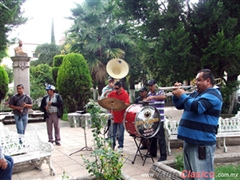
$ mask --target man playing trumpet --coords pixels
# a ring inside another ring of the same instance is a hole
[[[173,103],[177,109],[184,109],[179,125],[177,138],[184,141],[183,151],[184,159],[184,172],[183,176],[187,179],[203,179],[210,180],[214,179],[214,156],[216,144],[216,139],[218,120],[220,116],[222,105],[222,97],[220,91],[214,87],[214,79],[211,70],[207,69],[203,69],[198,72],[196,79],[196,90],[192,93],[187,95],[185,91],[181,88],[177,88],[173,90]],[[196,174],[198,172],[204,172],[204,177],[188,177],[190,173],[190,175]],[[174,86],[181,86],[181,83],[176,82]]]

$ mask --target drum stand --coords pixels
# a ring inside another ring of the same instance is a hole
[[[70,156],[81,151],[85,151],[84,150],[88,151],[92,151],[92,148],[87,146],[87,140],[86,129],[88,125],[87,120],[88,122],[87,116],[84,116],[85,120],[85,127],[83,128],[84,130],[84,136],[85,142],[85,146],[79,150],[70,154],[69,156]]]
[[[142,167],[143,166],[144,166],[145,163],[147,158],[149,157],[151,158],[153,163],[154,163],[154,161],[152,155],[150,153],[150,149],[152,141],[151,137],[150,139],[144,139],[148,141],[146,144],[147,144],[147,151],[145,155],[142,153],[140,148],[142,144],[142,142],[141,137],[136,136],[134,135],[130,135],[133,137],[135,144],[137,148],[137,150],[135,154],[134,158],[132,162],[132,164],[134,164],[137,156],[140,156],[143,161]],[[137,142],[137,138],[139,138],[140,142]]]

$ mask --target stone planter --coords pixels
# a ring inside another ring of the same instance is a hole
[[[159,162],[155,162],[150,169],[149,172],[153,178],[154,177],[155,179],[164,180],[181,180],[185,179],[182,176],[182,172],[178,171],[179,170],[174,169],[175,164],[174,160],[167,160],[169,161]],[[215,166],[217,165],[230,164],[239,163],[240,161],[240,154],[238,153],[227,153],[225,154],[215,154]]]
[[[96,178],[95,177],[87,176],[82,176],[84,177],[80,177],[73,179],[69,179],[72,180],[96,180]],[[134,179],[128,175],[123,172],[122,173],[123,180],[136,180]]]

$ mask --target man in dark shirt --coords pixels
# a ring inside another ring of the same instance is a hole
[[[140,95],[139,98],[138,96],[134,102],[134,104],[139,104],[141,100],[142,101],[146,100],[148,92],[147,88],[146,87],[142,87],[139,91]]]
[[[22,143],[23,143],[24,136],[28,121],[28,109],[31,109],[32,107],[32,101],[30,97],[24,93],[24,87],[22,84],[18,84],[17,87],[17,94],[13,95],[9,101],[9,107],[14,110],[13,111],[15,121],[17,130],[17,132],[19,135],[19,142]]]

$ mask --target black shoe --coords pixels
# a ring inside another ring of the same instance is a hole
[[[141,146],[140,148],[141,150],[146,149],[148,148],[145,146]]]
[[[157,157],[157,155],[156,155],[155,155],[148,154],[144,156],[148,157]]]
[[[58,146],[61,146],[61,143],[59,142],[54,143]]]
[[[158,160],[158,162],[164,161],[168,158],[164,157],[160,157]]]

